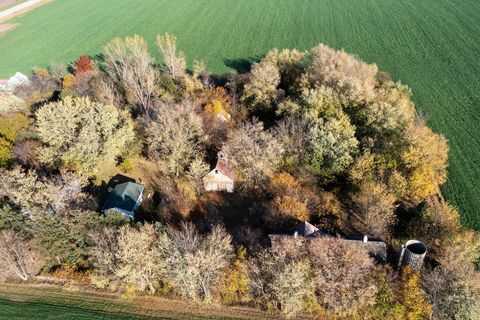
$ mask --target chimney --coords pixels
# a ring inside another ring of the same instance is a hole
[[[364,235],[363,240],[363,244],[367,244],[368,242],[368,236],[366,235]]]

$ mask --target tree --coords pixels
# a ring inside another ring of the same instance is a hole
[[[221,226],[214,226],[208,235],[200,235],[193,224],[183,223],[179,231],[169,227],[168,231],[160,234],[158,249],[160,253],[161,259],[165,264],[165,272],[168,283],[176,288],[181,295],[195,300],[199,298],[205,301],[210,301],[212,297],[212,291],[218,283],[223,272],[229,264],[232,257],[233,249],[231,242],[231,238]]]
[[[249,77],[249,79],[244,88],[243,99],[251,102],[255,106],[259,106],[267,108],[276,100],[279,93],[277,88],[280,82],[280,74],[277,67],[267,61],[261,61],[263,62],[253,64]]]
[[[373,304],[378,291],[374,274],[375,266],[366,249],[361,246],[341,240],[329,238],[317,239],[309,242],[308,251],[311,255],[312,267],[314,271],[314,281],[317,298],[320,304],[331,310],[344,310],[364,307]]]
[[[104,280],[109,280],[118,277],[118,271],[120,267],[120,262],[117,257],[119,248],[118,240],[119,236],[119,229],[114,227],[106,227],[102,229],[90,231],[88,235],[91,241],[93,241],[92,256],[94,260],[94,275]]]
[[[24,141],[17,142],[14,147],[13,152],[13,160],[20,165],[24,167],[31,168],[35,168],[39,166],[40,162],[38,158],[38,153],[43,145],[40,141],[36,140],[22,140]]]
[[[370,102],[374,98],[375,94],[376,77],[378,70],[376,65],[370,65],[350,55],[343,51],[336,51],[323,44],[321,44],[312,49],[309,57],[310,61],[306,74],[309,81],[313,86],[325,85],[332,88],[339,94],[344,105],[359,105]]]
[[[18,234],[14,230],[7,229],[0,232],[0,277],[4,278],[7,277],[15,277],[25,281],[36,275],[40,271],[41,263],[41,258],[27,242]]]
[[[98,229],[100,225],[100,221],[98,213],[91,211],[75,209],[77,210],[64,210],[60,212],[47,212],[39,216],[34,222],[34,241],[36,245],[49,259],[49,266],[64,265],[71,267],[84,267],[88,265],[88,261],[90,254],[91,245],[88,239],[88,234],[91,230]]]
[[[115,38],[104,47],[105,64],[107,74],[123,89],[126,98],[128,102],[139,106],[143,113],[147,113],[149,109],[153,104],[157,87],[158,71],[152,66],[153,60],[149,53],[147,44],[142,37],[136,35],[132,37],[126,37],[125,39]]]
[[[240,172],[245,181],[251,184],[258,184],[267,176],[274,172],[281,159],[283,151],[283,147],[271,132],[264,130],[261,122],[255,121],[244,123],[234,130],[230,132],[227,140],[222,147],[222,151],[233,167]]]
[[[437,260],[441,263],[432,270],[425,272],[423,286],[432,305],[434,319],[473,319],[478,319],[480,315],[480,274],[475,264],[478,263],[480,243],[478,235],[471,231],[469,232],[463,232],[444,242],[441,254]]]
[[[357,216],[358,214],[358,228],[362,233],[376,237],[385,238],[390,238],[390,229],[396,221],[395,210],[396,206],[395,205],[396,197],[390,194],[382,184],[371,182],[366,182],[360,187],[360,191],[353,196],[353,200]]]
[[[88,56],[85,55],[81,55],[74,63],[73,68],[76,75],[77,75],[84,72],[93,71],[94,69],[93,63]]]
[[[151,293],[155,293],[158,287],[163,270],[163,266],[162,262],[159,258],[157,246],[159,235],[154,225],[149,224],[145,224],[137,230],[129,226],[125,226],[120,229],[118,235],[118,249],[115,254],[115,259],[118,260],[119,266],[115,273],[127,283],[135,285],[136,289],[142,292],[147,291]],[[110,264],[114,261],[110,256]]]
[[[256,299],[268,305],[272,305],[290,317],[294,316],[303,310],[305,306],[304,302],[310,298],[314,297],[314,289],[311,274],[311,270],[309,262],[302,254],[301,247],[302,243],[288,240],[283,241],[278,250],[276,246],[269,250],[261,252],[258,256],[250,265],[250,281],[252,289],[252,293]]]
[[[278,141],[284,146],[285,152],[285,162],[292,165],[305,163],[308,159],[307,158],[308,147],[310,139],[310,132],[311,122],[308,118],[302,117],[289,116],[277,123],[277,125],[274,130],[274,134]]]
[[[164,166],[169,173],[178,175],[181,172],[195,159],[202,157],[204,149],[204,144],[206,140],[203,130],[201,117],[195,113],[195,107],[192,102],[184,101],[183,102],[172,106],[161,106],[153,120],[147,123],[146,132],[149,157],[159,162]]]
[[[167,33],[162,36],[157,35],[156,42],[159,50],[163,57],[163,61],[170,75],[174,79],[179,79],[185,77],[186,63],[185,57],[183,52],[177,52],[176,43],[176,37]]]
[[[126,112],[120,111],[113,106],[94,102],[87,98],[73,98],[67,97],[65,100],[48,104],[39,109],[36,115],[37,119],[36,124],[39,136],[45,146],[40,153],[40,157],[43,162],[50,165],[76,169],[82,171],[94,171],[99,164],[104,161],[113,161],[115,157],[134,136],[132,120]]]
[[[45,183],[36,175],[34,171],[27,171],[23,170],[19,167],[15,167],[11,170],[0,169],[0,175],[2,178],[2,182],[0,185],[0,199],[3,198],[19,208],[22,212],[28,216],[33,214],[35,208],[39,208],[46,209],[50,204],[52,199]]]
[[[333,173],[340,173],[349,167],[354,162],[354,156],[358,150],[358,142],[355,136],[355,128],[350,122],[348,117],[345,115],[338,118],[334,118],[324,121],[320,119],[316,121],[311,128],[310,153],[310,163],[318,172]]]
[[[406,318],[409,320],[415,320],[430,319],[432,311],[431,310],[431,306],[425,296],[421,288],[420,277],[418,273],[411,272],[408,267],[402,271],[402,278],[403,286],[400,291],[401,302],[402,302],[406,310]]]
[[[431,129],[424,125],[413,125],[408,128],[404,134],[407,146],[400,154],[403,172],[407,179],[408,185],[408,191],[407,200],[414,204],[417,204],[429,196],[433,195],[439,191],[439,186],[446,181],[446,173],[448,154],[448,148],[446,140],[443,136],[434,133]]]

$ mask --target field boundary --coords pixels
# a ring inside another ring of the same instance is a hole
[[[0,23],[3,23],[15,17],[30,11],[36,8],[52,1],[54,0],[31,0],[26,2],[25,2],[13,7],[7,9],[2,11],[0,11]]]

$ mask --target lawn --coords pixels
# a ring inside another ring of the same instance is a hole
[[[44,66],[54,62],[68,62],[84,53],[92,55],[100,53],[102,45],[114,37],[137,33],[145,37],[151,45],[151,51],[155,52],[153,41],[156,34],[168,32],[177,35],[180,47],[191,61],[198,59],[204,60],[211,71],[224,72],[232,68],[243,69],[251,60],[261,56],[272,47],[307,49],[321,42],[358,55],[364,60],[377,63],[379,67],[412,87],[417,105],[433,128],[447,137],[450,145],[449,182],[443,187],[447,198],[460,209],[464,223],[480,230],[480,136],[478,132],[480,116],[480,1],[476,0],[295,0],[101,0],[56,0],[10,22],[21,23],[18,27],[0,38],[0,79],[19,71],[28,72],[33,65]]]

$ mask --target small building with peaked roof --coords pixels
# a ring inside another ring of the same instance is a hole
[[[304,242],[310,241],[314,241],[317,239],[324,239],[329,238],[335,240],[336,243],[343,243],[350,246],[359,246],[365,248],[368,252],[370,256],[378,262],[383,263],[387,260],[387,248],[386,243],[378,239],[374,239],[364,236],[363,239],[345,238],[336,237],[323,232],[313,225],[306,221],[298,223],[295,227],[293,232],[286,234],[269,234],[269,236],[272,246],[282,246],[285,239],[297,239]]]
[[[135,217],[135,211],[140,205],[142,201],[144,186],[133,182],[127,182],[116,185],[102,209],[101,211],[105,214],[110,211],[116,211],[132,219]]]
[[[229,164],[227,158],[222,154],[224,153],[219,152],[217,162],[215,168],[203,177],[203,181],[204,187],[206,191],[221,191],[230,192],[230,193],[234,191],[234,180],[235,172],[233,168]]]

